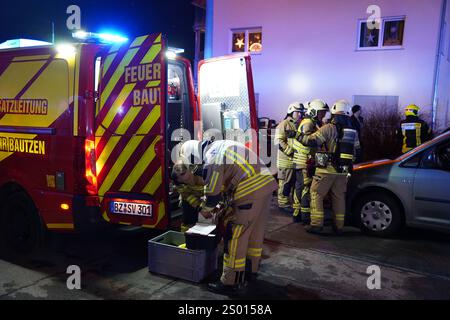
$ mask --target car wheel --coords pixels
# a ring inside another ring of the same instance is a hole
[[[36,209],[31,199],[24,192],[17,192],[6,197],[5,201],[0,210],[0,249],[8,255],[23,254],[32,253],[41,243],[42,237],[44,233],[40,218]]]
[[[385,194],[365,194],[356,202],[354,213],[362,231],[367,234],[385,237],[392,236],[398,233],[403,225],[403,214],[401,208],[394,198]]]

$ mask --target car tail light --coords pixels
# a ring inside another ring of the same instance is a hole
[[[85,139],[85,175],[87,182],[86,189],[89,195],[97,195],[97,188],[96,165],[95,142],[89,139]]]

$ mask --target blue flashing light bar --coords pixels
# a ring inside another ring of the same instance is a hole
[[[118,35],[103,33],[94,33],[82,31],[78,31],[74,33],[73,32],[72,37],[79,40],[90,42],[111,43],[122,43],[128,41],[128,38]]]

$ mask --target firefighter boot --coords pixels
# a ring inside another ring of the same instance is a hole
[[[301,215],[300,213],[296,214],[296,212],[294,212],[293,217],[293,222],[296,223],[302,223],[303,220]]]
[[[322,234],[323,228],[324,227],[316,226],[309,225],[305,226],[306,233],[307,232],[313,234]]]
[[[255,282],[257,279],[257,273],[252,272],[252,263],[250,259],[248,259],[246,260],[245,275],[245,281],[251,282]]]
[[[219,279],[218,281],[210,283],[208,283],[207,288],[210,291],[218,294],[227,295],[233,295],[238,293],[241,291],[241,287],[238,285],[224,285]]]
[[[294,209],[292,207],[288,206],[286,207],[279,207],[279,209],[280,211],[289,215],[293,215],[294,211]]]
[[[332,225],[332,229],[335,235],[336,235],[340,236],[344,234],[344,231],[343,230],[338,228],[335,224],[334,222]]]

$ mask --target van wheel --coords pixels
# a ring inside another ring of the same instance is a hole
[[[0,210],[0,235],[2,244],[0,248],[3,251],[8,254],[24,254],[31,253],[37,249],[41,243],[44,232],[39,215],[31,199],[24,192],[17,192],[5,197],[4,202]]]
[[[354,215],[362,231],[367,234],[383,237],[389,237],[398,234],[403,225],[403,214],[400,206],[390,195],[382,194],[369,193],[364,195],[359,199],[357,201],[354,208]]]

